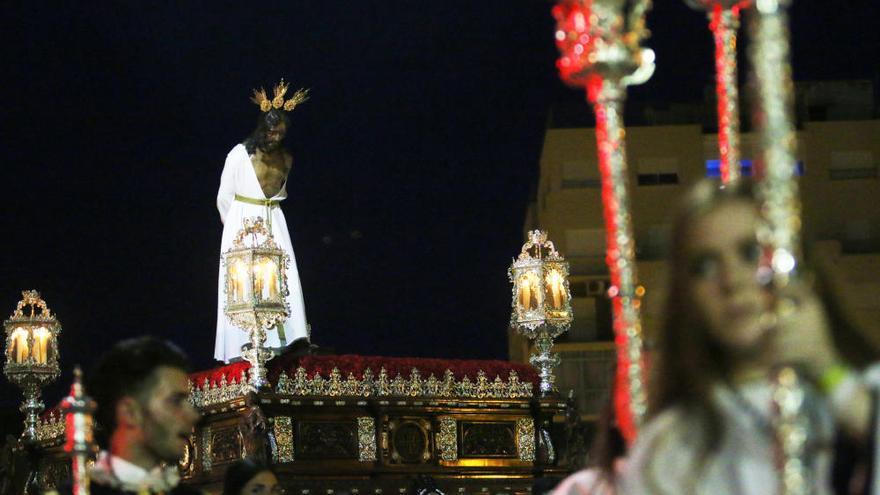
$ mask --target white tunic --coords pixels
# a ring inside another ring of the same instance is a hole
[[[234,237],[241,230],[245,217],[267,217],[266,206],[235,201],[235,195],[256,199],[268,199],[279,201],[287,198],[286,179],[279,192],[271,198],[266,198],[261,187],[252,163],[244,145],[239,143],[229,153],[226,159],[217,198],[217,206],[224,226],[220,251],[221,255],[231,248]],[[279,349],[301,338],[308,338],[302,291],[291,240],[284,214],[279,207],[268,208],[271,219],[271,229],[275,241],[290,257],[290,265],[287,272],[287,281],[289,292],[287,299],[291,313],[284,325],[284,337],[283,342],[277,330],[267,332],[266,347]],[[218,279],[218,299],[215,359],[227,362],[240,356],[242,345],[249,341],[246,332],[231,324],[224,313],[225,298],[224,283],[225,270],[221,261]]]

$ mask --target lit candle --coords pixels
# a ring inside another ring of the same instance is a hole
[[[531,285],[527,276],[520,277],[520,305],[526,309],[530,309],[531,289]]]
[[[243,261],[239,261],[239,282],[242,301],[251,297],[252,288],[250,284],[248,269]]]
[[[264,275],[266,279],[265,284],[266,289],[268,293],[266,298],[274,298],[278,292],[277,287],[277,277],[276,273],[277,269],[276,265],[273,261],[269,260],[265,268]]]
[[[521,304],[526,310],[537,308],[540,304],[540,295],[538,289],[538,284],[536,275],[533,273],[526,273],[521,279],[521,285],[522,289],[521,294]]]
[[[45,364],[48,362],[47,347],[49,336],[49,331],[44,327],[39,327],[33,331],[34,337],[34,343],[32,351],[32,355],[35,361],[39,364]]]
[[[553,309],[561,309],[563,302],[563,290],[562,286],[563,282],[561,274],[555,270],[551,270],[547,276],[547,284],[551,293],[553,302]]]
[[[264,299],[263,288],[264,283],[263,279],[264,263],[261,261],[254,265],[253,271],[254,287],[254,294],[259,295],[261,299]]]
[[[247,278],[246,269],[243,262],[241,260],[237,260],[233,266],[233,297],[235,301],[242,301],[246,298],[248,293],[247,288]]]
[[[238,301],[238,292],[239,290],[237,282],[237,268],[235,264],[230,264],[228,268],[228,282],[229,286],[227,288],[230,294],[233,301]]]
[[[12,335],[12,339],[15,351],[15,363],[23,363],[29,354],[28,337],[28,332],[23,328],[20,327],[15,329]]]

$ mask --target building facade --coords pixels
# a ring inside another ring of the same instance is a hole
[[[614,363],[610,304],[606,294],[608,281],[605,263],[605,234],[594,128],[548,128],[540,160],[540,174],[534,202],[530,206],[523,230],[546,229],[559,250],[571,262],[571,291],[575,318],[570,331],[559,339],[555,349],[563,357],[556,382],[563,394],[573,389],[583,418],[593,420],[607,399]],[[880,230],[880,182],[877,169],[880,164],[880,124],[871,101],[861,107],[846,99],[847,109],[835,110],[827,85],[804,85],[802,92],[812,96],[813,106],[801,103],[805,115],[852,120],[802,121],[799,126],[797,155],[805,238],[831,256],[847,289],[846,297],[855,315],[865,326],[880,322]],[[718,135],[697,124],[628,126],[626,132],[633,229],[636,237],[639,283],[647,289],[642,304],[643,329],[648,340],[662,320],[666,265],[664,257],[674,206],[690,185],[705,177],[718,175]],[[757,155],[757,136],[748,132],[741,135],[743,167],[747,170]],[[512,333],[509,340],[511,359],[526,361],[530,352],[528,341]]]

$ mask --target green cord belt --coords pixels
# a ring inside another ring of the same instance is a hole
[[[235,200],[241,202],[249,204],[265,206],[268,208],[275,207],[279,205],[280,201],[276,200],[266,199],[260,199],[247,197],[235,194]]]

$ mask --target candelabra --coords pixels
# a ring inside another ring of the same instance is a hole
[[[248,333],[249,343],[242,346],[242,357],[251,364],[249,386],[255,390],[265,387],[268,383],[266,362],[273,357],[272,352],[265,348],[266,332],[277,326],[282,325],[289,315],[290,310],[286,300],[288,292],[286,273],[289,263],[289,256],[277,246],[261,217],[244,219],[243,227],[234,240],[231,248],[223,256],[225,268],[225,290],[226,296],[225,313],[232,323]]]
[[[530,357],[530,362],[538,371],[540,380],[539,391],[541,396],[549,396],[557,393],[554,371],[559,363],[559,356],[552,352],[553,340],[568,329],[572,320],[571,298],[568,279],[569,271],[568,264],[556,250],[552,242],[548,240],[546,232],[536,230],[529,233],[529,239],[523,246],[521,252],[509,269],[509,277],[513,285],[513,293],[511,326],[527,337],[535,341],[536,353]]]
[[[36,290],[22,291],[22,299],[9,319],[4,321],[6,336],[6,363],[4,367],[4,373],[9,380],[22,388],[25,399],[20,408],[25,415],[22,437],[29,441],[36,441],[38,416],[45,406],[40,399],[42,387],[59,377],[58,350],[57,338],[61,330],[60,323],[51,312]]]

